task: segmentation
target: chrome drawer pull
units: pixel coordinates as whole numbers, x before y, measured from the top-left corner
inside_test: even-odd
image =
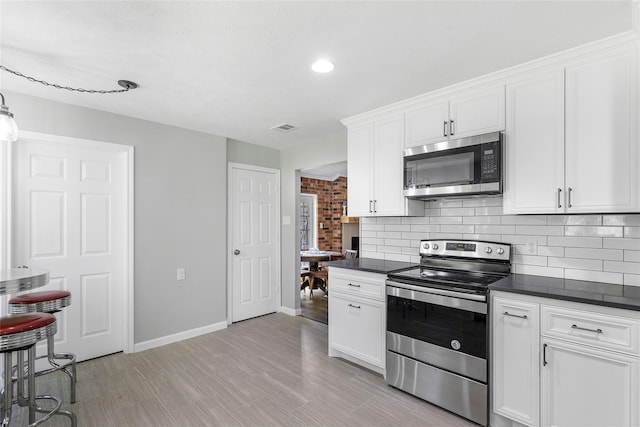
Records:
[[[351,287],[355,287],[360,288],[361,286],[362,285],[349,283],[347,285]]]
[[[348,304],[349,307],[360,309],[362,307],[360,306],[354,305],[352,304]]]
[[[519,315],[508,313],[510,312],[505,311],[503,314],[503,315],[513,317],[524,319],[525,319],[529,318],[525,315]]]
[[[598,328],[599,329],[592,329],[580,327],[575,324],[574,324],[570,327],[573,329],[591,332],[598,333],[603,333],[602,329]]]

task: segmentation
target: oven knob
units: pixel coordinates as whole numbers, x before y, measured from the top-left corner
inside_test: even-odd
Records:
[[[492,253],[492,249],[489,247],[488,246],[485,250],[486,253],[488,254]]]
[[[498,248],[497,251],[497,253],[501,255],[502,254],[504,253],[504,249],[502,248]]]
[[[438,249],[438,245],[434,243],[432,246],[433,249],[436,250]]]
[[[429,244],[427,243],[426,242],[423,246],[424,249],[429,249]]]

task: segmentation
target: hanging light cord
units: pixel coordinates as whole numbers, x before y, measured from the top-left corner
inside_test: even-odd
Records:
[[[72,91],[86,93],[108,94],[115,93],[120,93],[129,91],[130,89],[134,89],[139,86],[135,83],[130,81],[124,80],[119,80],[118,83],[124,89],[104,90],[90,90],[82,88],[75,88],[67,86],[63,86],[55,84],[29,76],[23,74],[17,71],[8,68],[0,64],[0,70],[2,70],[20,77],[22,77],[32,82],[40,83],[46,86]]]

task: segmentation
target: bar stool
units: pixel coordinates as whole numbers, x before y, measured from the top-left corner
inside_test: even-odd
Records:
[[[59,398],[48,395],[35,396],[35,349],[36,343],[54,335],[57,331],[57,323],[55,317],[48,313],[33,313],[31,314],[15,315],[0,318],[0,352],[4,357],[4,389],[2,393],[2,400],[0,414],[0,420],[3,427],[8,426],[11,420],[12,408],[14,402],[13,393],[13,379],[11,374],[13,365],[12,355],[17,352],[17,363],[21,368],[17,370],[17,390],[15,402],[22,406],[29,406],[29,426],[36,426],[47,420],[52,416],[58,414],[64,415],[70,418],[73,427],[78,424],[74,413],[60,409],[62,403]],[[52,409],[46,409],[36,405],[36,400],[52,400],[56,406]],[[24,384],[25,379],[24,360],[24,351],[27,352],[26,370],[27,389],[29,394],[25,395]],[[36,421],[35,416],[36,412],[45,413],[45,416]]]
[[[12,298],[9,302],[9,314],[21,314],[39,312],[52,314],[60,311],[71,304],[71,293],[67,291],[42,291],[22,295]],[[75,403],[76,399],[76,356],[72,353],[56,353],[54,350],[54,335],[47,336],[47,354],[37,358],[47,358],[52,368],[35,373],[36,377],[54,372],[59,370],[67,374],[70,380],[70,403]],[[58,360],[65,360],[67,363],[58,363]]]

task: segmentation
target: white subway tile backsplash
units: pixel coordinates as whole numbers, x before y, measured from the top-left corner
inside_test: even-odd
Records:
[[[624,273],[635,274],[640,274],[640,263],[630,262],[608,261],[604,261],[604,270],[607,271]]]
[[[640,251],[636,251],[626,250],[624,252],[624,261],[627,262],[633,262],[640,263]]]
[[[541,235],[556,235],[560,236],[564,234],[564,226],[550,226],[528,225],[516,225],[516,234]]]
[[[441,216],[471,216],[475,215],[475,208],[465,208],[462,207],[458,208],[442,208],[441,211]]]
[[[606,260],[623,261],[623,250],[603,249],[579,248],[565,248],[564,252],[564,256],[571,258],[598,259],[602,260]]]
[[[598,215],[547,215],[547,225],[559,225],[594,226],[598,226],[602,225],[602,216]]]
[[[444,224],[440,226],[441,228],[440,232],[447,233],[445,232],[454,233],[473,233],[474,231],[474,225],[450,225]]]
[[[633,215],[603,215],[603,225],[608,226],[606,225],[619,226],[640,226],[640,214]]]
[[[509,243],[513,245],[513,273],[527,274],[640,286],[640,214],[616,215],[502,215],[502,198],[489,197],[430,201],[425,203],[425,217],[370,217],[361,219],[361,257],[396,260],[419,263],[418,247],[421,239],[458,239],[481,240]]]
[[[568,279],[577,280],[592,281],[610,283],[619,284],[623,284],[623,275],[619,273],[615,273],[598,271],[593,271],[570,269],[565,269],[565,278]]]
[[[486,224],[497,225],[501,224],[500,216],[474,216],[470,217],[463,217],[463,224]]]
[[[579,247],[603,248],[603,239],[594,237],[564,237],[548,236],[548,246]]]
[[[640,227],[624,227],[624,237],[627,238],[640,238]]]
[[[585,226],[565,226],[565,236],[591,236],[598,237],[596,236],[605,237],[623,237],[623,227],[607,227]]]
[[[622,238],[603,238],[603,247],[606,248],[619,249],[640,250],[640,239]]]
[[[548,260],[548,267],[556,267],[574,269],[603,271],[603,261],[594,259],[567,258],[549,257]]]
[[[475,226],[475,232],[482,234],[515,234],[516,227],[513,225],[486,225],[480,224]]]

